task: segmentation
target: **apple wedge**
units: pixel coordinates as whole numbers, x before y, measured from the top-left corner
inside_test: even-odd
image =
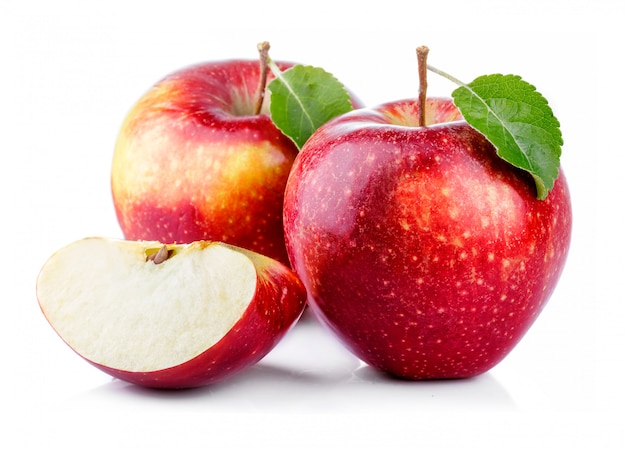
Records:
[[[164,245],[158,242],[121,240],[102,238],[88,238],[74,242],[52,255],[44,265],[37,279],[37,297],[43,314],[61,338],[78,354],[96,367],[117,378],[139,385],[156,388],[185,388],[196,387],[219,381],[256,363],[268,353],[299,318],[305,306],[306,293],[296,274],[281,263],[262,255],[223,243],[200,241],[188,244]]]

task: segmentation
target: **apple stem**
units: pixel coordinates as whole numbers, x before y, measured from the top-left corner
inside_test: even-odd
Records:
[[[263,41],[256,46],[259,52],[260,60],[260,75],[259,82],[255,98],[255,103],[254,107],[253,114],[256,115],[260,114],[264,100],[267,81],[267,77],[269,54],[270,45],[268,41]]]
[[[416,49],[418,65],[419,87],[417,103],[418,111],[418,126],[422,127],[426,125],[426,108],[427,86],[427,66],[426,61],[429,50],[429,48],[425,46],[421,46]]]

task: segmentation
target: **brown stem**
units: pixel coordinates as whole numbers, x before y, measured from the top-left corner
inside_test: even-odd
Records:
[[[267,81],[268,64],[270,44],[265,40],[257,45],[257,48],[259,52],[260,60],[260,75],[259,82],[257,90],[255,97],[255,103],[253,113],[254,115],[258,115],[261,111],[264,99]]]
[[[418,64],[419,87],[417,104],[418,110],[418,126],[426,126],[426,102],[427,80],[427,64],[426,62],[429,48],[425,46],[421,46],[416,49]]]

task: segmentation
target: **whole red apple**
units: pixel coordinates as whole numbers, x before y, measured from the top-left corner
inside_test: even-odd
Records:
[[[111,177],[113,198],[118,220],[126,239],[186,243],[199,240],[219,240],[256,251],[287,264],[282,222],[283,193],[290,169],[298,150],[294,143],[277,129],[271,121],[265,104],[260,114],[253,114],[260,75],[259,61],[231,60],[205,63],[185,68],[169,75],[154,85],[132,108],[121,127],[114,154]],[[289,67],[288,63],[277,63],[282,70]]]
[[[295,273],[273,259],[244,249],[221,243],[199,241],[189,244],[163,245],[157,242],[116,240],[101,238],[91,238],[76,241],[53,254],[44,265],[37,279],[37,296],[42,311],[59,336],[77,353],[96,367],[117,378],[143,386],[157,388],[183,388],[196,387],[220,381],[241,371],[260,360],[274,347],[297,320],[304,309],[306,293]]]
[[[417,126],[417,108],[415,100],[390,103],[371,110],[353,111],[322,126],[306,143],[294,164],[285,193],[284,222],[287,247],[293,267],[307,287],[309,304],[318,317],[364,362],[397,376],[412,379],[469,377],[485,372],[502,360],[522,338],[550,298],[565,264],[571,236],[572,212],[567,184],[562,171],[546,200],[538,200],[532,177],[499,158],[486,138],[466,123],[450,99],[429,99],[426,106],[428,126]]]

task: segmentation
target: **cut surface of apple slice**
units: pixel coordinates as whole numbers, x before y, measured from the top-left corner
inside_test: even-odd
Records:
[[[40,306],[48,321],[63,340],[82,357],[108,372],[129,381],[153,386],[192,386],[213,381],[220,371],[231,372],[255,362],[267,353],[299,316],[303,309],[306,295],[302,286],[293,272],[272,259],[229,245],[211,242],[196,242],[184,245],[167,245],[166,260],[151,260],[163,245],[157,242],[142,242],[95,238],[88,238],[73,243],[54,254],[43,267],[37,281],[37,294]],[[230,331],[253,340],[252,345],[239,338],[227,338]],[[250,352],[240,350],[237,345],[249,346]],[[142,373],[140,383],[132,373]],[[232,357],[224,356],[221,351],[232,353]],[[162,371],[174,370],[165,377]],[[149,377],[144,373],[161,373]],[[163,377],[170,379],[163,385]],[[200,371],[211,373],[203,376]]]

